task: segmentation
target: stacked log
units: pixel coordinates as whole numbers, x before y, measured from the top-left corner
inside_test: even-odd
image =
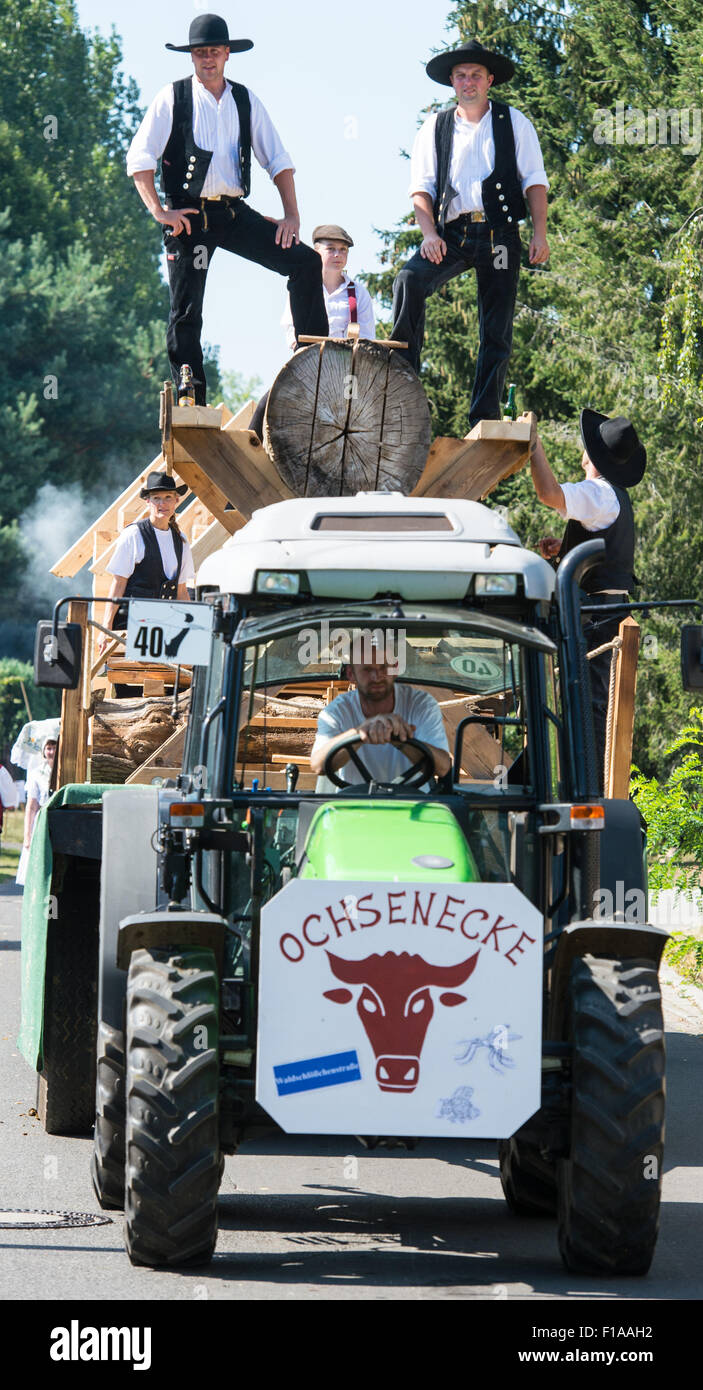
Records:
[[[122,783],[178,729],[186,724],[191,693],[186,692],[178,698],[176,717],[173,716],[173,702],[171,697],[155,697],[113,700],[103,699],[97,704],[93,719],[93,736],[91,760],[91,779],[93,783]]]

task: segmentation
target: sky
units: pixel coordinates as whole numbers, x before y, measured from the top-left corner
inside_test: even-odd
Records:
[[[446,23],[452,0],[412,0],[409,6],[369,0],[347,3],[276,0],[248,7],[207,0],[76,0],[81,27],[109,33],[113,27],[121,38],[124,72],[137,81],[145,107],[163,85],[192,71],[189,55],[167,52],[164,43],[186,44],[191,21],[197,13],[214,10],[227,20],[231,37],[253,39],[254,49],[230,57],[225,75],[248,86],[262,99],[295,165],[302,240],[310,240],[313,227],[326,221],[343,225],[355,242],[348,264],[349,273],[379,269],[381,244],[373,229],[391,229],[410,208],[408,192],[409,166],[400,151],[409,150],[423,109],[446,91],[428,78],[423,67],[435,51],[456,42],[458,33]],[[280,319],[285,303],[285,279],[219,249],[209,271],[205,300],[203,340],[220,348],[220,367],[269,384],[288,356]],[[251,205],[267,216],[279,213],[280,201],[276,188],[253,159]],[[161,233],[154,222],[154,239]]]

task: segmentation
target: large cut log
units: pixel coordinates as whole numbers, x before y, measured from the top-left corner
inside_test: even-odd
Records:
[[[97,704],[93,720],[91,763],[91,781],[96,782],[123,781],[161,746],[186,721],[190,696],[186,693],[179,697],[177,719],[172,716],[172,701],[170,697],[112,700],[103,699]]]
[[[300,349],[280,371],[270,390],[264,428],[264,445],[285,483],[299,496],[350,496],[361,490],[383,490],[410,493],[419,480],[427,458],[431,434],[429,407],[421,382],[407,362],[395,351],[367,341],[328,340]]]

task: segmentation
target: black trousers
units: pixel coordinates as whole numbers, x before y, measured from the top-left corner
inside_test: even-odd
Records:
[[[285,249],[275,242],[276,226],[239,199],[214,201],[202,200],[199,214],[189,214],[191,234],[181,233],[177,238],[165,227],[163,235],[167,258],[171,306],[167,335],[167,347],[173,380],[177,386],[181,366],[187,362],[193,370],[196,404],[206,404],[206,386],[201,345],[202,311],[208,268],[215,250],[221,248],[287,277],[295,334],[328,335],[328,322],[323,293],[320,256],[311,248],[299,243]]]
[[[416,252],[396,277],[394,288],[392,339],[409,342],[408,350],[399,350],[419,374],[424,339],[426,299],[445,284],[471,267],[476,270],[480,341],[470,409],[470,427],[482,419],[501,419],[500,407],[512,344],[512,328],[520,265],[521,245],[518,227],[491,229],[487,223],[472,223],[462,217],[446,225],[444,237],[448,252],[438,266]]]
[[[604,785],[604,767],[610,674],[613,651],[609,650],[588,661],[591,688],[599,782],[602,792]],[[619,610],[600,617],[597,613],[585,615],[584,632],[589,652],[617,637],[621,621],[627,614],[627,610]],[[616,594],[584,595],[583,602],[588,605],[617,603],[620,598],[628,602],[628,594],[624,592]]]

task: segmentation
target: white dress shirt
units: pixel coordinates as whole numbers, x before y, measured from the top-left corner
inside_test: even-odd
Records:
[[[620,504],[612,485],[604,478],[600,477],[593,479],[585,479],[579,482],[561,484],[565,502],[565,509],[559,509],[561,514],[565,519],[579,521],[587,531],[597,531],[606,528],[616,520],[620,511]]]
[[[330,337],[342,338],[346,336],[350,318],[348,287],[352,281],[350,276],[344,272],[343,283],[335,290],[330,293],[322,283],[328,320]],[[364,284],[356,280],[354,281],[357,303],[357,315],[360,337],[367,339],[376,339],[375,315],[371,298]],[[291,351],[295,348],[296,340],[289,295],[280,321],[286,332],[286,340]]]
[[[449,178],[458,195],[449,205],[446,221],[452,221],[466,212],[483,211],[481,184],[493,171],[495,162],[495,147],[492,128],[491,107],[477,124],[462,118],[458,105],[454,114],[454,133]],[[533,185],[549,187],[537,134],[532,122],[515,108],[509,107],[514,133],[517,168],[523,194]],[[418,192],[427,192],[434,202],[437,195],[437,169],[435,135],[437,113],[433,113],[423,124],[416,136],[411,157],[411,178],[409,193],[411,197]]]
[[[239,157],[239,117],[231,89],[228,85],[219,102],[193,74],[192,78],[193,94],[193,133],[196,144],[202,149],[214,151],[200,196],[204,197],[221,194],[239,197],[242,193]],[[150,105],[131,143],[127,156],[127,172],[129,177],[142,170],[155,170],[168,142],[173,122],[173,83],[160,91]],[[254,156],[272,180],[285,169],[295,172],[293,163],[261,101],[248,88],[251,104],[251,137]]]
[[[105,571],[115,577],[130,578],[136,566],[144,559],[145,545],[137,525],[132,523],[120,534],[111,558]],[[154,526],[154,532],[160,549],[164,573],[167,579],[175,578],[177,561],[171,528],[163,530]],[[189,544],[184,536],[182,557],[178,583],[192,584],[194,580],[194,564]]]

